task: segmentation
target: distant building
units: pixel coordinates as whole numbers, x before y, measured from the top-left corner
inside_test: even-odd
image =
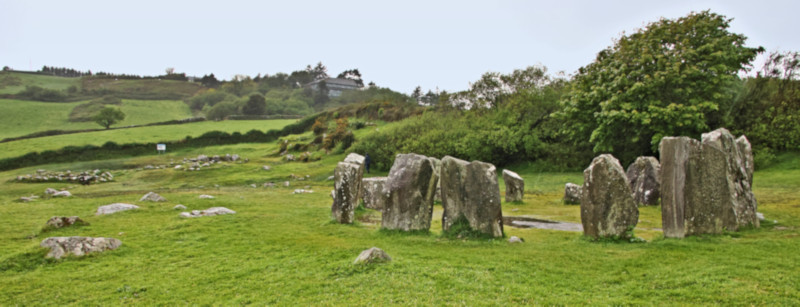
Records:
[[[339,97],[343,91],[350,90],[357,90],[361,88],[354,80],[337,78],[329,78],[322,80],[317,80],[309,83],[305,86],[311,88],[314,90],[319,90],[320,83],[324,81],[327,88],[329,97]]]

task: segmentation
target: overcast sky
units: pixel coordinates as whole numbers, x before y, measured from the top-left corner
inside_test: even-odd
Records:
[[[415,0],[393,1],[205,1],[138,0],[134,1],[74,1],[0,0],[0,65],[20,70],[39,70],[43,65],[106,72],[145,75],[163,74],[167,66],[196,77],[213,72],[218,78],[229,79],[237,74],[256,75],[299,70],[321,61],[333,76],[347,69],[358,68],[366,81],[409,94],[418,84],[424,89],[461,91],[487,71],[506,72],[540,63],[554,73],[560,71],[570,74],[591,62],[597,53],[623,32],[631,33],[647,23],[662,18],[678,18],[693,11],[710,10],[734,19],[730,31],[747,35],[749,46],[762,46],[769,50],[800,51],[800,17],[800,1],[454,1]]]

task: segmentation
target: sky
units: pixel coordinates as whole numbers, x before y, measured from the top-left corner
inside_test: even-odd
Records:
[[[534,65],[545,65],[549,72],[571,74],[592,62],[599,51],[613,44],[613,39],[663,18],[679,18],[693,12],[707,10],[733,18],[729,31],[746,35],[748,47],[763,46],[768,51],[800,51],[800,17],[800,1],[502,1],[437,1],[433,0],[377,1],[239,1],[186,1],[148,0],[126,1],[0,0],[0,65],[19,70],[39,70],[43,65],[122,74],[161,75],[168,66],[193,77],[213,73],[220,79],[229,79],[238,74],[246,75],[288,73],[322,62],[333,76],[347,69],[358,68],[365,81],[410,94],[418,85],[424,90],[455,92],[468,89],[470,84],[488,71],[504,73]]]

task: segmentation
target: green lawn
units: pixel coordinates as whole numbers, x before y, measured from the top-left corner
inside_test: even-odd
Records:
[[[93,122],[69,122],[68,117],[74,107],[85,102],[59,103],[52,103],[17,100],[0,99],[0,138],[16,137],[48,130],[67,130],[96,129],[104,128]],[[119,107],[126,115],[125,120],[111,127],[137,125],[181,119],[192,117],[191,111],[185,103],[175,100],[129,100],[125,99]]]
[[[10,305],[78,304],[83,305],[153,304],[178,305],[532,305],[800,305],[800,169],[782,165],[756,172],[755,192],[761,210],[769,220],[759,229],[724,235],[665,240],[655,231],[635,231],[651,240],[646,243],[595,243],[582,239],[580,233],[505,227],[506,235],[520,236],[527,242],[513,245],[503,240],[450,240],[439,237],[441,206],[436,206],[431,233],[411,235],[379,231],[379,213],[367,209],[355,226],[330,223],[330,191],[334,183],[325,179],[344,155],[333,155],[312,163],[286,162],[274,155],[276,143],[219,146],[137,158],[42,166],[0,173],[4,181],[40,168],[55,170],[111,169],[117,181],[98,185],[3,183],[0,192],[0,272],[0,301]],[[504,204],[504,215],[532,215],[579,222],[579,207],[560,204],[560,188],[568,180],[580,184],[581,173],[532,173],[521,167],[519,171],[529,184],[522,204]],[[45,261],[39,243],[48,236],[112,236],[124,242],[119,249],[82,258]],[[238,154],[250,159],[250,163],[222,165],[193,172],[175,170],[170,163],[201,154]],[[222,205],[238,212],[234,215],[183,219],[171,208],[180,203],[192,210]],[[79,215],[92,225],[39,233],[46,220],[55,215]],[[375,265],[352,265],[359,252],[377,245],[392,256],[393,262]],[[48,187],[69,189],[75,196],[69,199],[41,199],[27,204],[14,201],[21,196],[40,194]],[[138,204],[142,209],[105,216],[93,216],[97,207],[115,202]],[[660,210],[644,207],[640,228],[660,228]],[[169,199],[167,203],[142,203],[137,200],[148,191],[155,191]],[[289,181],[292,187],[262,188],[262,183]],[[315,193],[294,195],[291,190],[308,186]],[[169,166],[159,170],[135,170],[147,164]],[[199,194],[214,194],[215,200],[198,200]],[[292,180],[289,175],[310,176],[310,180]],[[273,166],[271,171],[260,170],[266,164]]]
[[[26,86],[38,86],[43,88],[61,90],[65,90],[71,86],[81,87],[81,78],[73,78],[61,77],[13,72],[0,72],[0,94],[15,94],[25,89]],[[15,80],[18,85],[10,85],[6,84],[11,80]]]
[[[69,146],[102,145],[108,141],[112,141],[118,144],[133,143],[143,143],[180,140],[188,136],[196,137],[213,130],[244,133],[254,129],[260,130],[265,132],[269,130],[278,130],[289,124],[293,123],[297,120],[255,120],[251,121],[209,121],[175,125],[153,126],[121,129],[51,136],[19,140],[0,144],[0,159],[20,156],[30,152],[39,152],[47,150],[54,150]]]

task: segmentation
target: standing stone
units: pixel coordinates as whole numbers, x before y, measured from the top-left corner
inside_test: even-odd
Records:
[[[162,202],[167,201],[166,199],[158,194],[153,192],[150,192],[146,194],[138,201],[143,201]]]
[[[564,202],[568,204],[580,204],[582,192],[582,187],[576,184],[572,183],[566,183],[565,185]]]
[[[624,171],[618,160],[610,154],[603,154],[593,159],[590,165],[584,172],[584,181],[581,200],[581,219],[585,235],[594,238],[609,237],[630,238],[630,232],[638,222],[639,213]]]
[[[512,171],[505,169],[502,173],[503,177],[506,187],[506,193],[505,197],[507,202],[518,202],[523,200],[524,186],[524,179],[516,173]]]
[[[362,199],[366,208],[381,210],[384,208],[389,199],[388,194],[384,193],[383,190],[388,177],[371,177],[371,178],[362,178]]]
[[[634,201],[639,205],[657,205],[660,198],[660,177],[661,167],[659,161],[654,157],[638,157],[633,163],[628,166],[626,173],[630,187],[633,192]]]
[[[398,154],[391,168],[383,190],[389,197],[383,210],[381,227],[387,229],[397,229],[406,231],[417,230],[429,230],[431,223],[436,179],[431,161],[426,156],[410,153],[412,154]]]
[[[333,219],[340,223],[349,224],[353,223],[354,217],[354,209],[358,206],[360,184],[363,174],[361,166],[353,163],[343,162],[339,162],[334,172],[335,179],[334,186],[335,195],[331,210]]]
[[[747,151],[749,143],[744,137],[740,137],[741,141],[736,140],[724,127],[703,135],[701,142],[685,137],[666,137],[661,141],[660,148],[662,160],[662,222],[665,238],[681,238],[688,235],[705,234],[717,234],[727,231],[736,231],[740,227],[750,225],[758,227],[759,223],[756,213],[757,204],[751,188],[752,177],[751,172],[752,163],[751,152]]]
[[[442,187],[442,203],[444,210],[442,218],[442,227],[445,232],[452,226],[461,219],[466,219],[472,229],[496,237],[504,236],[503,229],[501,201],[495,165],[478,161],[468,162],[453,157],[447,156],[442,159],[440,183]]]
[[[736,143],[740,152],[745,171],[749,180],[748,181],[751,188],[753,183],[754,165],[754,157],[753,157],[751,145],[746,136],[743,135],[736,139]]]
[[[434,201],[442,202],[441,193],[440,175],[441,165],[441,160],[436,158],[430,157],[429,157],[434,169],[434,173],[437,177],[436,186],[436,191],[434,195]]]
[[[50,248],[50,252],[45,256],[48,258],[52,258],[59,259],[64,256],[70,254],[77,256],[82,256],[89,253],[115,249],[122,245],[121,241],[113,238],[93,237],[51,237],[47,238],[40,243],[40,247]]]

